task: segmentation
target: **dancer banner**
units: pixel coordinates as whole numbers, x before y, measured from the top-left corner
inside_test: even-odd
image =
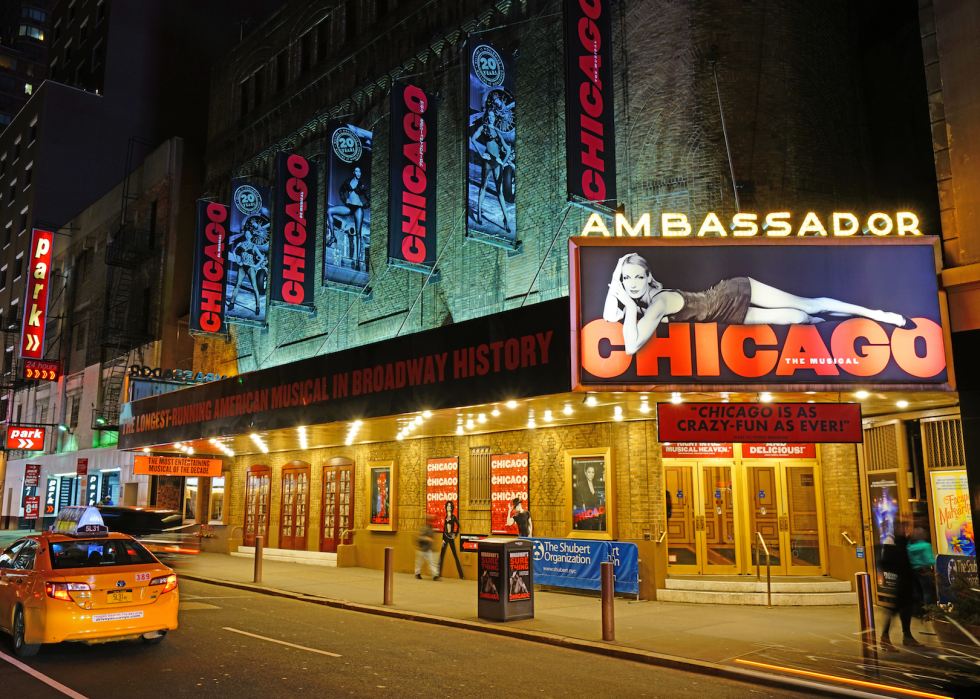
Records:
[[[314,311],[314,264],[316,237],[318,174],[317,163],[297,154],[278,151],[276,158],[275,210],[275,231],[272,247],[272,270],[271,295],[272,305],[308,312]]]
[[[325,229],[323,283],[341,288],[352,288],[357,294],[368,284],[369,266],[371,211],[370,195],[371,189],[372,133],[353,125],[332,122],[329,131],[329,156]]]
[[[228,235],[227,230],[229,214],[229,208],[221,204],[199,200],[197,204],[197,217],[194,250],[193,276],[190,315],[190,333],[227,334],[227,327],[225,322],[226,252]]]
[[[271,198],[271,188],[252,185],[242,180],[232,179],[232,204],[230,214],[230,236],[228,246],[227,278],[225,287],[226,307],[226,321],[230,324],[261,326],[265,324],[269,273],[269,258]]]
[[[470,35],[468,41],[468,91],[467,226],[468,234],[475,239],[516,248],[516,115],[514,55],[491,44],[479,41],[479,35]]]
[[[567,179],[569,201],[586,205],[615,209],[617,203],[614,104],[612,60],[611,0],[565,0],[566,111]]]
[[[433,96],[416,87],[393,81],[391,93],[390,187],[389,198],[389,263],[428,273],[436,261],[437,223],[436,215],[437,155],[437,104]]]

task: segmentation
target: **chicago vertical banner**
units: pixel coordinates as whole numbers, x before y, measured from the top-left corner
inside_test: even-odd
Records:
[[[274,306],[309,312],[314,311],[314,283],[318,177],[318,163],[297,154],[279,151],[276,158],[274,233],[272,246],[271,301]]]
[[[190,318],[190,333],[227,334],[225,303],[227,230],[230,209],[222,204],[198,200],[194,253]]]
[[[446,457],[440,458],[428,459],[426,463],[426,512],[435,518],[434,527],[437,531],[443,531],[444,524],[448,516],[458,516],[458,493],[459,461],[458,457]]]
[[[29,256],[27,280],[20,357],[27,359],[39,359],[43,358],[51,269],[52,252],[54,233],[34,228]]]
[[[468,54],[468,91],[467,231],[473,238],[505,243],[507,247],[516,247],[516,140],[514,55],[491,44],[480,42],[477,35],[470,35]]]
[[[612,65],[611,0],[565,0],[566,122],[568,199],[572,202],[615,209],[617,201],[616,182],[614,103]]]
[[[394,81],[391,93],[391,110],[389,228],[389,263],[428,272],[436,260],[436,217],[437,107],[434,97],[417,87]]]
[[[226,295],[226,323],[261,326],[265,324],[269,269],[269,248],[271,229],[271,188],[253,185],[235,178],[232,182],[232,202],[230,214],[230,235],[228,243]]]
[[[370,227],[371,219],[370,189],[371,181],[372,133],[350,124],[330,123],[329,156],[325,229],[323,283],[343,287],[354,287],[358,292],[367,285],[369,274]]]

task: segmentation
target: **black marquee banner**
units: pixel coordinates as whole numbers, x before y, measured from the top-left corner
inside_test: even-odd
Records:
[[[615,209],[617,204],[615,135],[612,57],[611,0],[565,0],[566,110],[567,176],[569,201],[587,206]]]
[[[197,209],[190,317],[190,332],[196,334],[227,334],[225,299],[226,273],[229,208],[219,203],[198,200]]]
[[[389,240],[388,253],[389,263],[427,272],[436,263],[436,255],[437,115],[437,105],[434,96],[416,87],[393,81],[391,93],[391,106]]]
[[[126,403],[121,414],[119,448],[129,449],[270,430],[457,407],[567,392],[570,387],[569,298],[560,298],[509,311],[266,369]]]
[[[297,154],[279,151],[276,158],[274,232],[272,246],[271,299],[274,306],[309,312],[314,310],[315,255],[318,187],[318,164]]]

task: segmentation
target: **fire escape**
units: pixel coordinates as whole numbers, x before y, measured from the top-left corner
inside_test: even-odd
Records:
[[[137,227],[135,221],[126,221],[129,204],[139,199],[142,193],[132,193],[131,173],[134,147],[142,140],[130,139],[127,160],[126,176],[123,183],[121,223],[108,242],[105,252],[105,262],[107,266],[106,291],[101,332],[98,337],[102,355],[102,382],[99,405],[92,413],[92,429],[97,430],[118,430],[120,408],[125,399],[123,393],[126,373],[131,362],[143,364],[143,349],[156,339],[155,304],[146,302],[152,292],[156,272],[149,262],[158,258],[163,246],[156,243],[150,230]]]
[[[0,393],[13,393],[33,385],[35,381],[23,379],[23,372],[21,368],[21,361],[18,357],[21,337],[21,319],[19,306],[15,306],[10,309],[10,314],[0,314],[0,333],[2,333],[3,347],[12,347],[11,351],[4,353],[2,368],[0,375]]]

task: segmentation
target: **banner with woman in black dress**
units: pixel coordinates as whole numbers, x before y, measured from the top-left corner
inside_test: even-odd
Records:
[[[467,177],[468,187],[467,210],[467,230],[475,239],[516,248],[516,124],[514,58],[512,54],[486,42],[481,42],[478,35],[470,35],[468,57],[469,100]]]
[[[358,292],[367,285],[369,274],[371,204],[370,199],[371,177],[372,132],[350,124],[331,123],[329,142],[330,150],[324,240],[324,260],[323,283],[341,288],[352,287]]]
[[[226,306],[226,323],[259,326],[265,325],[269,271],[269,250],[271,218],[271,189],[234,178],[232,182],[232,203],[230,215],[230,237],[228,247],[227,281],[225,286]]]

